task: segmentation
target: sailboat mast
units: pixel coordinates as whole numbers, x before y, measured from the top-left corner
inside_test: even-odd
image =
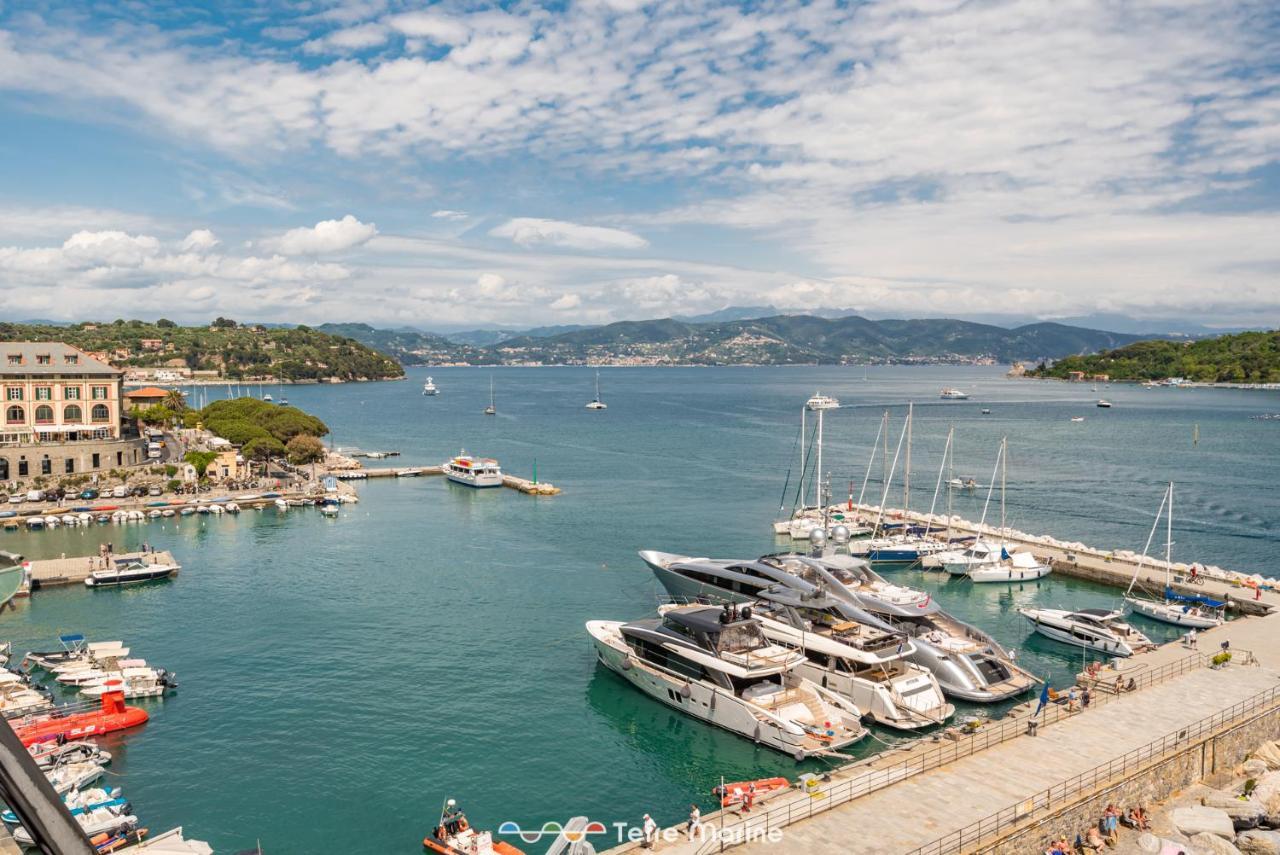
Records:
[[[951,531],[953,511],[954,476],[954,449],[952,443],[952,439],[954,432],[954,425],[949,430],[948,440],[947,473],[948,482],[947,503],[947,533],[948,543],[951,539]]]
[[[953,427],[949,432],[947,438],[935,488],[929,511],[925,533],[926,537],[931,530],[932,520],[936,508],[936,504],[943,478],[946,466],[947,455],[951,446],[953,431]]]
[[[888,414],[887,410],[882,419],[879,431],[871,447],[871,455],[868,464],[867,470],[858,499],[858,506],[862,506],[875,457],[878,451],[878,447],[881,435],[887,431],[887,424]]]
[[[823,472],[822,467],[823,439],[824,417],[825,410],[820,408],[817,412],[818,423],[817,430],[817,450],[815,476],[815,506],[820,508],[823,506],[821,493]]]
[[[801,464],[800,483],[798,490],[797,496],[802,506],[804,493],[803,486],[803,482],[807,469],[807,461],[805,440],[807,412],[808,408],[802,406],[802,415],[800,449]]]
[[[1002,438],[1001,455],[1001,534],[1002,544],[1007,538],[1006,518],[1005,507],[1005,497],[1007,481],[1007,437]]]
[[[1171,560],[1172,534],[1173,503],[1174,499],[1174,483],[1171,481],[1168,488],[1168,507],[1166,533],[1166,544],[1165,565],[1166,587],[1168,586]]]
[[[911,466],[912,422],[913,424],[913,404],[909,402],[906,427],[906,450],[904,470],[904,519],[907,511],[909,511]]]
[[[884,513],[890,486],[890,480],[888,477],[884,484],[879,510],[875,526],[875,533],[879,533]],[[895,451],[892,465],[889,471],[890,479],[896,467],[906,433],[906,426],[900,435],[899,443]]]

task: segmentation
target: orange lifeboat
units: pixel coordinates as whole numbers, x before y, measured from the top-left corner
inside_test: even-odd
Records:
[[[35,720],[19,719],[9,721],[24,746],[60,738],[75,740],[130,728],[143,724],[150,718],[143,709],[125,706],[123,691],[109,691],[102,695],[100,708],[94,711],[34,719]]]
[[[768,794],[790,787],[790,782],[784,777],[775,777],[748,781],[727,783],[713,788],[712,794],[721,798],[721,807],[728,807],[732,805],[742,803],[754,784],[754,798],[759,799]]]
[[[525,855],[522,851],[502,841],[493,841],[491,833],[487,831],[478,831],[471,827],[464,814],[456,808],[456,802],[452,798],[446,802],[439,824],[423,841],[424,850],[442,855]]]

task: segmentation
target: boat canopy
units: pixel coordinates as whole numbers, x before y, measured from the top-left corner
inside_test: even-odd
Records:
[[[1165,592],[1165,599],[1172,602],[1178,602],[1190,604],[1199,604],[1209,608],[1216,609],[1225,607],[1228,604],[1224,601],[1220,601],[1201,595],[1185,595],[1177,593],[1171,588],[1166,587]]]

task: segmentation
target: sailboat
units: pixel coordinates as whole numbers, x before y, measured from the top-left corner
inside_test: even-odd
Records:
[[[595,396],[592,401],[584,407],[589,410],[602,410],[607,409],[607,405],[601,400],[599,382],[599,371],[597,371],[595,376],[596,388]]]
[[[1005,497],[1007,477],[1007,436],[1001,442],[997,462],[999,469],[1001,490],[1000,495],[1001,524],[1000,529],[1001,541],[999,558],[996,562],[978,563],[970,566],[967,574],[974,583],[1031,581],[1042,578],[1051,572],[1051,565],[1040,562],[1030,551],[1016,550],[1011,555],[1006,546],[1007,530],[1005,511]],[[987,500],[989,502],[994,482],[989,488]]]
[[[1124,601],[1133,612],[1159,621],[1179,626],[1198,629],[1211,628],[1222,624],[1225,620],[1223,613],[1225,602],[1198,595],[1182,595],[1174,592],[1169,583],[1172,539],[1173,492],[1174,484],[1170,482],[1163,498],[1141,559],[1135,569],[1133,577],[1124,597]],[[1150,599],[1134,596],[1133,592],[1162,514],[1166,517],[1165,582],[1163,599]]]
[[[496,401],[494,393],[494,387],[493,378],[491,375],[490,382],[490,403],[483,411],[485,415],[496,415]]]

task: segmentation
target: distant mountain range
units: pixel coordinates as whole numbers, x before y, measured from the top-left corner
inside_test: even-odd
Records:
[[[665,319],[620,322],[599,326],[541,328],[487,341],[480,331],[446,336],[410,330],[381,330],[365,324],[328,324],[317,327],[319,331],[351,338],[407,364],[575,364],[598,363],[643,364],[841,364],[875,362],[970,363],[980,361],[1049,360],[1124,346],[1141,337],[1052,323],[1027,324],[1013,329],[953,319],[871,320],[856,316],[827,318],[805,315],[777,315],[768,317],[704,321]]]

